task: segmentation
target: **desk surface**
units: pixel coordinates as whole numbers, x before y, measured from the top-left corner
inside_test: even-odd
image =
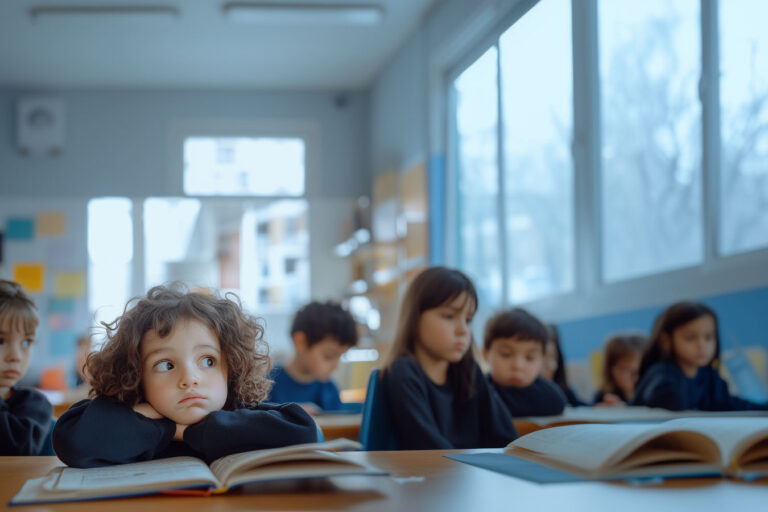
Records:
[[[387,510],[401,512],[415,510],[431,511],[514,510],[560,511],[587,510],[591,512],[623,510],[628,511],[695,510],[699,512],[735,510],[764,510],[768,501],[768,483],[749,483],[713,478],[671,480],[659,485],[637,486],[621,483],[577,483],[541,485],[488,471],[448,459],[441,455],[460,451],[437,451],[385,452],[351,452],[344,455],[353,459],[367,462],[391,473],[391,477],[340,477],[325,484],[295,483],[293,487],[258,493],[244,489],[209,497],[152,496],[60,504],[11,507],[18,511],[103,511],[118,512],[130,510],[180,510],[192,512],[200,510],[337,510],[372,511]],[[41,476],[60,463],[55,457],[0,457],[0,507],[5,506],[27,479]]]

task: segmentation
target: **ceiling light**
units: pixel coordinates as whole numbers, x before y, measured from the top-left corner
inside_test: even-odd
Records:
[[[383,20],[384,10],[381,6],[373,4],[325,4],[291,3],[237,2],[229,2],[224,4],[222,8],[225,16],[231,21],[267,25],[373,25],[378,24]]]
[[[91,17],[130,18],[143,19],[150,18],[154,19],[163,18],[178,18],[180,13],[178,7],[168,6],[145,6],[123,5],[93,5],[89,6],[43,6],[33,7],[29,9],[29,15],[32,21],[45,18],[60,18]]]

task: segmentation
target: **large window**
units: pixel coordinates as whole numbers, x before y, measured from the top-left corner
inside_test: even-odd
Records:
[[[768,3],[763,0],[728,0],[720,3],[721,132],[722,138],[721,196],[722,230],[720,241],[720,252],[727,254],[768,246],[768,31],[765,26],[768,15]]]
[[[623,293],[645,293],[672,278],[677,286],[705,290],[695,282],[698,272],[727,268],[743,274],[735,259],[726,264],[716,261],[738,253],[754,252],[737,260],[753,266],[768,252],[768,112],[768,2],[761,0],[650,0],[636,3],[619,0],[533,0],[514,3],[471,51],[476,56],[449,74],[453,124],[448,150],[455,202],[449,215],[456,228],[453,261],[475,279],[488,308],[539,300],[540,307],[555,311],[558,303],[576,305],[586,294],[600,298],[607,309]]]
[[[573,286],[573,169],[570,153],[572,133],[572,76],[571,65],[570,4],[568,0],[549,0],[535,5],[524,18],[500,35],[496,43],[453,81],[456,110],[458,263],[477,283],[482,303],[493,309],[503,303],[520,302],[571,290]]]
[[[701,125],[701,106],[698,96],[698,81],[701,73],[699,0],[657,0],[631,3],[602,0],[598,3],[602,145],[603,279],[612,281],[695,264],[703,259],[702,220]]]

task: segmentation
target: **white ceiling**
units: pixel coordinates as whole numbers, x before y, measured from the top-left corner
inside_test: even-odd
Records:
[[[281,89],[360,89],[369,85],[384,64],[421,21],[424,14],[437,0],[364,0],[384,7],[384,22],[374,26],[265,26],[235,23],[225,18],[221,7],[226,0],[60,0],[0,0],[0,86],[32,88],[236,88]],[[177,18],[139,19],[133,17],[83,15],[33,20],[29,12],[34,6],[81,6],[99,5],[168,6],[177,8],[180,14]],[[360,0],[301,0],[301,3],[364,3]],[[271,0],[278,5],[287,0]]]

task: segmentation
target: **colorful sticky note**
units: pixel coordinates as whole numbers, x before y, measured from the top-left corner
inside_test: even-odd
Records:
[[[48,312],[52,314],[55,313],[71,314],[74,313],[75,307],[75,301],[70,299],[58,298],[51,298],[48,302]]]
[[[81,271],[76,271],[72,272],[59,272],[54,275],[54,296],[58,298],[65,297],[81,297],[85,295],[85,273]]]
[[[55,357],[72,356],[74,353],[76,341],[79,335],[77,332],[68,330],[62,330],[60,331],[53,331],[50,333],[49,356]]]
[[[64,234],[66,230],[66,215],[61,212],[42,212],[37,215],[36,230],[37,236],[60,236]]]
[[[24,263],[18,262],[13,265],[12,280],[18,283],[26,291],[30,293],[41,293],[44,289],[45,264],[41,263]]]
[[[8,240],[28,240],[34,238],[34,219],[28,218],[12,217],[7,219],[5,238]]]

